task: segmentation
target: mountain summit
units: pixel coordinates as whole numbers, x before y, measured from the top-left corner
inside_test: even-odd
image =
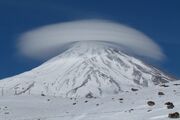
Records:
[[[3,90],[4,94],[10,95],[13,94],[19,95],[24,94],[33,94],[38,95],[38,94],[59,96],[68,97],[97,97],[109,95],[117,94],[121,92],[130,90],[133,88],[137,88],[139,89],[143,87],[153,86],[175,80],[169,76],[165,74],[159,70],[151,66],[146,64],[140,60],[128,55],[121,51],[116,49],[110,45],[98,42],[91,42],[83,43],[85,42],[80,42],[75,44],[69,49],[63,53],[58,56],[53,58],[40,66],[32,70],[13,77],[8,78],[0,81],[0,86]]]

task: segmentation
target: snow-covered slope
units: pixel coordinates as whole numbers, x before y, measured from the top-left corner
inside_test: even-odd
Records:
[[[9,95],[34,94],[38,95],[41,94],[57,96],[70,97],[96,97],[117,94],[121,92],[130,90],[132,88],[137,88],[139,89],[143,87],[153,86],[162,83],[175,80],[162,72],[153,67],[146,64],[141,61],[118,50],[109,45],[97,42],[87,42],[85,43],[81,42],[75,44],[69,49],[63,53],[38,67],[28,72],[12,77],[5,79],[0,81],[0,87],[3,88],[3,94]]]
[[[123,92],[118,95],[114,95],[105,97],[88,99],[89,98],[78,98],[74,99],[58,97],[46,96],[28,96],[24,95],[18,96],[0,96],[0,120],[180,120],[178,119],[171,119],[167,117],[169,113],[180,112],[180,81],[174,81],[176,82],[171,82],[162,86],[159,85],[146,88],[135,91]],[[175,106],[169,110],[165,104],[165,103],[170,102]],[[154,102],[156,104],[149,106],[147,103],[150,101]],[[158,95],[160,91],[165,95]]]

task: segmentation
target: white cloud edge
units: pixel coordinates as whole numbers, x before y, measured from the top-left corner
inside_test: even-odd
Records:
[[[135,29],[112,21],[91,19],[92,20],[80,20],[60,23],[48,25],[32,30],[26,32],[21,34],[19,38],[18,45],[19,52],[23,55],[29,57],[37,59],[41,59],[47,55],[52,54],[65,44],[77,41],[95,40],[112,42],[125,46],[130,49],[136,54],[142,56],[150,58],[157,60],[162,60],[165,56],[161,49],[159,45],[155,43],[152,39],[141,32]]]

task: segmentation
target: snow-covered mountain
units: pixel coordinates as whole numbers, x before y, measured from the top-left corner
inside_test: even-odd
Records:
[[[175,81],[161,85],[154,86],[145,88],[135,92],[134,91],[124,92],[120,93],[119,95],[115,95],[97,98],[87,99],[89,98],[67,98],[48,96],[17,96],[0,96],[0,120],[179,120],[180,118],[168,118],[169,114],[176,113],[176,112],[180,114],[180,80]]]
[[[145,87],[152,86],[170,81],[174,81],[174,79],[155,68],[149,65],[148,65],[132,56],[128,55],[121,51],[116,49],[110,45],[102,43],[96,42],[88,42],[84,43],[80,42],[75,44],[69,49],[63,53],[56,57],[50,60],[38,67],[32,70],[16,76],[5,79],[0,81],[0,86],[3,90],[3,94],[11,95],[32,94],[39,94],[59,96],[68,97],[97,97],[116,94],[120,93],[120,92],[132,90],[132,88],[139,89]]]

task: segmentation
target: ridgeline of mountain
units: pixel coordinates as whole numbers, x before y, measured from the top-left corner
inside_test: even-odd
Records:
[[[159,70],[151,66],[146,64],[140,60],[126,54],[108,45],[98,42],[91,42],[83,43],[85,42],[80,42],[75,44],[69,49],[63,53],[56,57],[50,60],[38,67],[32,70],[13,77],[8,78],[0,81],[0,85],[3,89],[4,94],[10,95],[33,94],[37,95],[41,94],[48,95],[68,97],[97,97],[109,95],[117,94],[121,92],[131,90],[131,88],[136,88],[140,89],[144,87],[152,86],[171,81],[176,80],[165,74]]]

